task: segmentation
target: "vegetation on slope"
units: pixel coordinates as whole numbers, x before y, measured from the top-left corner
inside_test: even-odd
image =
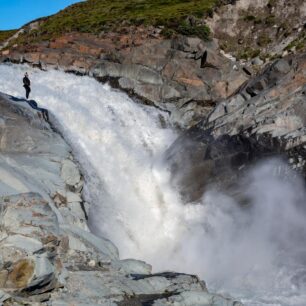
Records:
[[[49,39],[65,33],[77,31],[78,32],[99,34],[103,31],[119,31],[123,26],[134,25],[159,25],[165,27],[165,36],[177,32],[184,34],[198,36],[204,39],[208,39],[209,35],[209,28],[203,24],[202,17],[212,11],[213,7],[218,4],[221,0],[141,0],[87,0],[87,1],[75,4],[46,19],[41,24],[38,30],[31,31],[23,41],[33,42],[44,39]],[[189,16],[193,16],[193,22],[187,24],[185,20]]]
[[[7,31],[0,31],[0,44],[2,43],[12,36],[18,31],[16,30],[9,30]]]

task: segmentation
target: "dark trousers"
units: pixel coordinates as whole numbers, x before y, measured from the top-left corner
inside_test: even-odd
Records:
[[[26,97],[28,100],[29,96],[29,95],[31,91],[30,86],[26,85],[24,85],[24,87],[26,91]]]

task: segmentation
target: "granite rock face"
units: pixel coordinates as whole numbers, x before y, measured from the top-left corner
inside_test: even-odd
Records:
[[[197,200],[210,183],[214,183],[229,186],[236,180],[237,174],[242,173],[247,166],[260,159],[268,156],[281,155],[290,163],[292,168],[296,170],[306,177],[306,119],[305,115],[306,107],[306,54],[294,57],[289,57],[275,61],[262,72],[245,84],[231,97],[220,102],[207,118],[187,131],[183,136],[176,141],[168,151],[166,158],[170,161],[173,175],[173,183],[180,186],[183,195],[189,200]]]
[[[240,305],[240,303],[230,299],[208,293],[204,282],[196,276],[170,272],[151,274],[152,268],[148,263],[131,259],[120,260],[117,248],[108,240],[94,235],[88,230],[82,196],[83,179],[78,166],[72,155],[71,150],[60,135],[56,133],[37,111],[32,109],[25,101],[17,101],[12,97],[1,94],[0,101],[0,223],[0,305],[152,305]]]

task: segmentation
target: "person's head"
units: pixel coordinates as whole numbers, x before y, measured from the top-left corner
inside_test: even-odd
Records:
[[[28,77],[28,73],[26,71],[25,76]]]

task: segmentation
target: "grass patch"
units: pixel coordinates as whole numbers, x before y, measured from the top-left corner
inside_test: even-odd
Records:
[[[257,42],[258,46],[263,47],[265,47],[272,42],[271,38],[267,35],[269,34],[264,33],[262,34],[258,37],[258,38]]]
[[[204,25],[192,25],[187,21],[183,21],[179,26],[177,29],[177,32],[184,35],[189,36],[195,36],[200,38],[204,40],[208,40],[210,36],[210,30],[208,26]]]
[[[294,40],[289,44],[287,46],[284,50],[286,50],[288,51],[294,48],[298,51],[300,51],[306,49],[306,33],[302,33],[299,37]]]
[[[237,58],[242,59],[249,60],[247,59],[252,59],[260,55],[261,52],[260,49],[253,49],[249,47],[245,48],[247,49],[241,50],[239,51],[237,55]]]
[[[7,31],[0,31],[0,44],[2,43],[12,36],[18,31],[16,30],[9,30]]]
[[[246,21],[255,21],[256,19],[257,18],[253,15],[247,15],[243,17],[243,20]]]
[[[74,32],[78,32],[98,34],[104,31],[113,31],[120,30],[124,21],[125,25],[146,25],[163,26],[168,29],[164,32],[170,36],[171,31],[193,35],[206,39],[209,35],[209,29],[201,23],[192,26],[182,23],[189,16],[194,16],[197,20],[210,13],[215,6],[219,4],[219,0],[128,0],[124,1],[120,0],[87,0],[87,1],[75,4],[46,19],[35,33],[30,33],[20,36],[21,40],[32,42],[39,40],[47,40],[58,36],[64,33]]]
[[[277,23],[276,17],[273,15],[269,15],[265,20],[265,24],[269,26],[272,26]]]

